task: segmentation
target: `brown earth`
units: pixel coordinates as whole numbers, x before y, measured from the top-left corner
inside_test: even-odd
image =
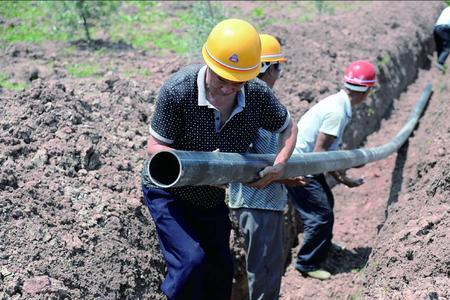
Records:
[[[13,75],[13,80],[31,80],[31,86],[18,94],[3,89],[0,94],[0,206],[0,299],[165,299],[158,289],[165,271],[153,223],[142,201],[139,175],[144,157],[148,127],[158,87],[185,62],[183,58],[168,54],[163,59],[119,44],[109,48],[103,56],[92,53],[80,43],[76,54],[65,51],[67,44],[46,43],[42,45],[15,44],[3,51],[0,57],[0,69]],[[375,2],[354,11],[325,16],[300,25],[295,23],[268,25],[262,30],[283,37],[286,42],[285,48],[289,61],[275,91],[297,119],[309,106],[338,89],[344,66],[353,59],[370,59],[378,65],[380,91],[358,110],[345,138],[345,147],[382,145],[392,138],[403,124],[426,82],[432,81],[435,93],[414,135],[397,154],[359,169],[348,171],[352,175],[365,177],[366,184],[356,189],[334,188],[336,203],[335,242],[345,246],[344,250],[331,252],[327,265],[334,277],[326,282],[302,278],[289,264],[282,282],[281,299],[449,299],[450,273],[449,203],[450,179],[448,158],[450,126],[448,122],[450,78],[429,67],[434,46],[431,34],[433,24],[442,6],[440,2]],[[115,72],[98,74],[101,78],[72,79],[64,68],[67,63],[94,62],[114,66]],[[281,20],[291,19],[300,12],[293,10],[276,10],[272,15]],[[123,75],[126,70],[151,70],[149,78],[137,76],[127,80]],[[239,247],[234,247],[238,272],[242,275],[243,252]],[[243,298],[242,277],[238,277],[234,297]],[[297,227],[290,225],[291,245],[297,235]]]

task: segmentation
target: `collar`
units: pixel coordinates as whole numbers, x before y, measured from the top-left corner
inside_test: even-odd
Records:
[[[206,94],[206,89],[205,82],[207,66],[205,64],[199,71],[197,76],[198,96],[198,106],[207,106],[210,108],[215,108],[208,100]],[[237,104],[236,108],[244,108],[245,106],[245,88],[244,90],[245,84],[237,94]]]
[[[352,116],[352,109],[350,99],[347,93],[342,89],[341,89],[339,93],[344,101],[345,107],[345,112],[348,118],[351,118]]]

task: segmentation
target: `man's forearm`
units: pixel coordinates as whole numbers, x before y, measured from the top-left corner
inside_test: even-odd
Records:
[[[295,148],[297,136],[297,126],[294,124],[292,118],[287,128],[280,134],[279,141],[279,150],[274,161],[274,165],[279,164],[285,164],[289,159],[293,152]]]
[[[174,150],[174,148],[172,148],[168,145],[160,141],[155,139],[154,137],[150,136],[149,140],[148,138],[147,148],[147,152],[150,156],[162,151]]]

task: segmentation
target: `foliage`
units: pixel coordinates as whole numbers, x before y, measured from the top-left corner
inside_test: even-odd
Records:
[[[259,17],[257,18],[264,16],[264,9],[261,7],[257,7],[252,10],[252,15],[255,17]]]
[[[118,5],[121,3],[114,1],[93,1],[77,0],[75,1],[57,1],[49,3],[53,6],[55,13],[55,20],[58,25],[56,29],[57,30],[65,31],[72,35],[78,31],[83,29],[87,41],[92,41],[92,28],[99,26],[98,27],[105,29],[109,27],[111,23],[110,17],[117,11]]]
[[[0,15],[8,22],[7,26],[0,26],[0,42],[6,43],[10,43],[22,41],[29,42],[41,42],[47,40],[72,40],[84,36],[88,41],[92,40],[93,32],[93,28],[100,28],[107,29],[111,23],[110,19],[116,11],[120,3],[116,1],[92,1],[78,0],[76,1],[54,1],[48,2],[42,1],[2,1],[0,7]],[[81,29],[83,33],[80,34]]]
[[[377,65],[379,69],[389,64],[390,64],[391,60],[391,58],[389,54],[387,53],[385,53],[381,59],[377,61]]]
[[[333,14],[334,12],[334,8],[330,3],[323,0],[316,0],[318,1],[314,1],[315,6],[318,13],[321,14]]]
[[[10,43],[21,41],[37,43],[44,41],[71,41],[83,38],[89,41],[98,37],[111,42],[123,42],[135,48],[149,50],[154,54],[158,54],[168,50],[173,51],[178,54],[193,53],[198,54],[210,31],[220,21],[229,17],[247,19],[259,30],[264,30],[270,25],[277,22],[292,24],[311,20],[318,14],[330,14],[342,9],[353,9],[357,6],[362,5],[361,2],[330,1],[266,2],[262,5],[257,1],[249,13],[233,6],[233,10],[225,9],[224,2],[214,1],[186,1],[182,2],[142,1],[89,1],[85,0],[63,1],[0,1],[0,15],[3,23],[0,27],[0,47],[5,47]],[[279,10],[281,5],[283,9],[300,11],[300,15],[279,19],[274,18],[269,12]]]
[[[208,1],[196,1],[192,7],[190,13],[180,15],[180,18],[185,21],[188,26],[187,40],[189,45],[188,52],[192,53],[195,52],[199,52],[206,40],[210,32],[216,24],[225,19],[224,7],[221,3]]]
[[[371,107],[367,107],[367,115],[369,118],[375,115],[375,110]]]

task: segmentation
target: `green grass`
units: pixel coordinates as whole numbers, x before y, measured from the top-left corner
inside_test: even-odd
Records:
[[[226,18],[237,17],[249,20],[258,30],[263,31],[268,26],[276,23],[289,24],[293,22],[304,22],[312,20],[317,14],[332,14],[342,10],[354,9],[365,2],[320,1],[280,2],[266,2],[262,5],[258,3],[251,11],[245,14],[240,9],[226,10],[222,2],[212,1],[163,2],[153,1],[121,1],[117,10],[107,17],[111,25],[105,28],[106,18],[100,18],[90,30],[93,39],[101,38],[108,39],[114,42],[122,41],[136,48],[151,51],[154,55],[163,54],[168,50],[178,54],[193,53],[198,53],[208,34],[215,24]],[[65,19],[66,14],[73,16],[73,12],[63,11],[54,1],[0,1],[0,14],[8,25],[0,26],[0,47],[6,47],[9,43],[24,42],[39,43],[45,41],[72,41],[84,38],[84,32],[81,28],[63,27],[60,22]],[[277,19],[271,16],[270,11],[283,9],[300,11],[299,15],[290,18]]]
[[[123,72],[123,76],[126,78],[129,78],[137,76],[143,77],[147,77],[151,75],[152,74],[150,70],[147,68],[140,68],[142,69],[131,70],[127,70]]]
[[[180,37],[171,32],[173,22],[166,22],[169,18],[166,12],[158,9],[158,4],[151,2],[130,1],[123,3],[123,8],[117,17],[117,21],[113,24],[110,36],[113,41],[117,41],[122,40],[132,45],[133,47],[143,49],[150,49],[152,46],[163,49],[169,49],[179,53],[185,52],[187,46],[179,45],[178,41]],[[131,16],[125,12],[132,12]]]
[[[446,82],[444,81],[440,81],[437,86],[437,89],[440,94],[441,92],[441,94],[446,92],[447,88]]]
[[[367,115],[369,118],[375,115],[375,110],[371,107],[367,107]]]
[[[381,59],[377,63],[377,65],[379,69],[390,64],[391,60],[391,58],[389,54],[387,53],[385,53]]]
[[[13,82],[9,80],[9,75],[2,73],[0,73],[0,87],[7,90],[17,91],[21,91],[22,90],[28,86],[26,83]]]
[[[90,63],[85,63],[81,64],[75,64],[68,67],[67,69],[70,75],[77,78],[90,77],[98,75],[101,71],[100,67],[97,65]]]
[[[68,37],[66,33],[56,31],[55,25],[52,23],[51,18],[48,17],[51,12],[50,7],[45,2],[29,1],[1,1],[0,8],[0,14],[2,18],[9,21],[7,26],[0,26],[0,43],[5,44],[20,42],[30,42],[37,43],[48,40],[67,40]]]
[[[253,9],[252,12],[251,12],[254,17],[258,18],[263,17],[265,13],[264,12],[264,8],[260,7],[257,7]]]

